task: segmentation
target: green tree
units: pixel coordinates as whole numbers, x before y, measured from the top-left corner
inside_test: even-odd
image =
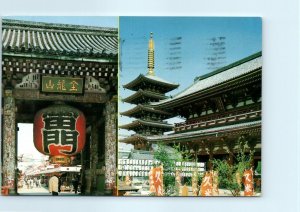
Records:
[[[213,169],[219,172],[219,186],[220,188],[224,188],[229,190],[233,196],[239,196],[242,188],[241,184],[241,180],[245,169],[247,169],[251,168],[251,163],[253,159],[254,150],[249,152],[251,153],[247,154],[246,155],[246,151],[247,141],[240,141],[239,143],[237,156],[235,157],[236,161],[233,165],[230,165],[227,160],[225,160],[213,159],[212,163],[213,165]]]
[[[172,147],[166,145],[161,142],[160,142],[155,149],[154,154],[154,158],[160,162],[156,165],[158,166],[162,165],[164,170],[163,180],[164,188],[164,192],[165,196],[177,196],[179,195],[179,191],[177,187],[175,185],[175,170],[176,166],[175,162],[182,162],[193,161],[193,159],[191,155],[187,149],[183,147],[179,144]],[[188,183],[191,184],[191,182]]]
[[[175,151],[174,155],[170,153],[167,149],[167,146],[159,142],[157,148],[154,153],[154,158],[159,161],[159,164],[157,164],[158,166],[162,165],[164,174],[163,175],[164,195],[167,196],[171,196],[175,191],[175,177],[171,174],[172,172],[175,168],[174,157],[179,157],[178,153],[175,149]]]
[[[259,174],[260,176],[261,172],[261,162],[258,162],[258,164],[256,170],[257,174]]]

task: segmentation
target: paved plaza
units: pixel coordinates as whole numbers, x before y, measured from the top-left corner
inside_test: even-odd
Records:
[[[51,192],[50,194],[47,188],[43,187],[35,187],[30,189],[26,188],[19,188],[18,190],[18,194],[24,196],[36,196],[34,195],[43,196],[52,196]],[[59,196],[77,196],[80,194],[76,194],[73,192],[61,192],[60,191]]]

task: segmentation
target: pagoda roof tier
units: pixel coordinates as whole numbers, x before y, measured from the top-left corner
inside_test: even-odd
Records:
[[[65,60],[67,57],[74,58],[80,57],[82,59],[97,61],[112,58],[117,58],[118,50],[118,31],[116,28],[96,27],[75,25],[46,23],[26,21],[3,19],[2,24],[2,47],[3,55],[25,56],[36,57],[50,56],[55,58],[64,57]]]
[[[188,103],[194,99],[202,96],[206,96],[210,93],[214,93],[214,90],[222,91],[226,87],[223,87],[231,84],[239,82],[239,79],[244,80],[255,80],[253,75],[257,76],[261,78],[262,58],[261,52],[257,53],[252,55],[229,65],[200,77],[189,87],[176,95],[168,99],[157,102],[150,103],[156,108],[170,108],[176,105],[182,105]]]
[[[138,119],[134,121],[128,124],[126,124],[118,127],[122,129],[132,130],[138,127],[144,126],[148,126],[163,129],[165,131],[169,131],[173,129],[173,125],[162,122],[151,121],[147,121]]]
[[[148,141],[147,137],[139,134],[136,134],[129,136],[125,138],[120,139],[119,142],[130,144],[132,144],[136,142],[146,142]]]
[[[127,97],[122,100],[125,102],[134,104],[145,103],[161,100],[169,98],[168,97],[162,94],[150,91],[148,91],[140,89],[141,90],[139,90],[130,96]]]
[[[175,84],[167,81],[156,76],[150,75],[146,75],[140,74],[139,76],[132,81],[127,84],[123,85],[123,87],[130,90],[137,91],[140,89],[148,88],[151,85],[153,85],[164,93],[166,93],[175,89],[179,86],[179,84]]]
[[[124,112],[121,112],[120,115],[128,116],[129,117],[133,117],[137,118],[144,114],[146,112],[157,114],[163,115],[162,116],[166,119],[174,116],[172,114],[161,110],[155,109],[151,107],[144,105],[139,104],[133,108]]]
[[[248,133],[257,134],[261,133],[261,120],[257,120],[259,121],[255,121],[224,126],[216,127],[200,130],[181,133],[175,134],[162,135],[158,135],[144,136],[139,134],[135,134],[126,138],[120,140],[120,142],[127,143],[133,143],[134,141],[153,142],[162,142],[160,141],[167,142],[193,141],[200,141],[207,138],[218,138],[222,136],[228,136],[228,134],[237,135],[246,134]]]

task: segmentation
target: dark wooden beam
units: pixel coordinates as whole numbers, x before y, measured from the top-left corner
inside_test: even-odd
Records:
[[[72,95],[52,94],[48,94],[42,93],[38,90],[28,89],[29,90],[21,89],[15,89],[13,94],[15,99],[20,100],[27,100],[48,101],[68,101],[72,102],[93,103],[104,103],[108,100],[108,96],[106,94],[100,93],[86,93],[83,95]]]

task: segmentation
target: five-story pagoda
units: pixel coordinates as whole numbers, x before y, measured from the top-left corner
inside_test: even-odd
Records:
[[[129,110],[119,113],[122,115],[135,118],[136,120],[128,124],[120,126],[121,129],[132,130],[136,132],[135,134],[121,140],[119,141],[121,142],[133,144],[135,149],[139,149],[148,150],[151,148],[151,144],[147,141],[149,136],[161,135],[165,132],[172,131],[173,126],[165,121],[164,120],[172,117],[172,114],[161,110],[155,109],[149,104],[152,102],[157,102],[168,98],[165,94],[168,92],[173,90],[179,86],[178,84],[174,84],[155,76],[154,67],[154,46],[153,35],[151,32],[148,48],[148,73],[145,75],[141,74],[136,78],[132,81],[127,84],[123,85],[123,87],[136,92],[135,93],[122,100],[124,102],[137,105],[135,107]]]

